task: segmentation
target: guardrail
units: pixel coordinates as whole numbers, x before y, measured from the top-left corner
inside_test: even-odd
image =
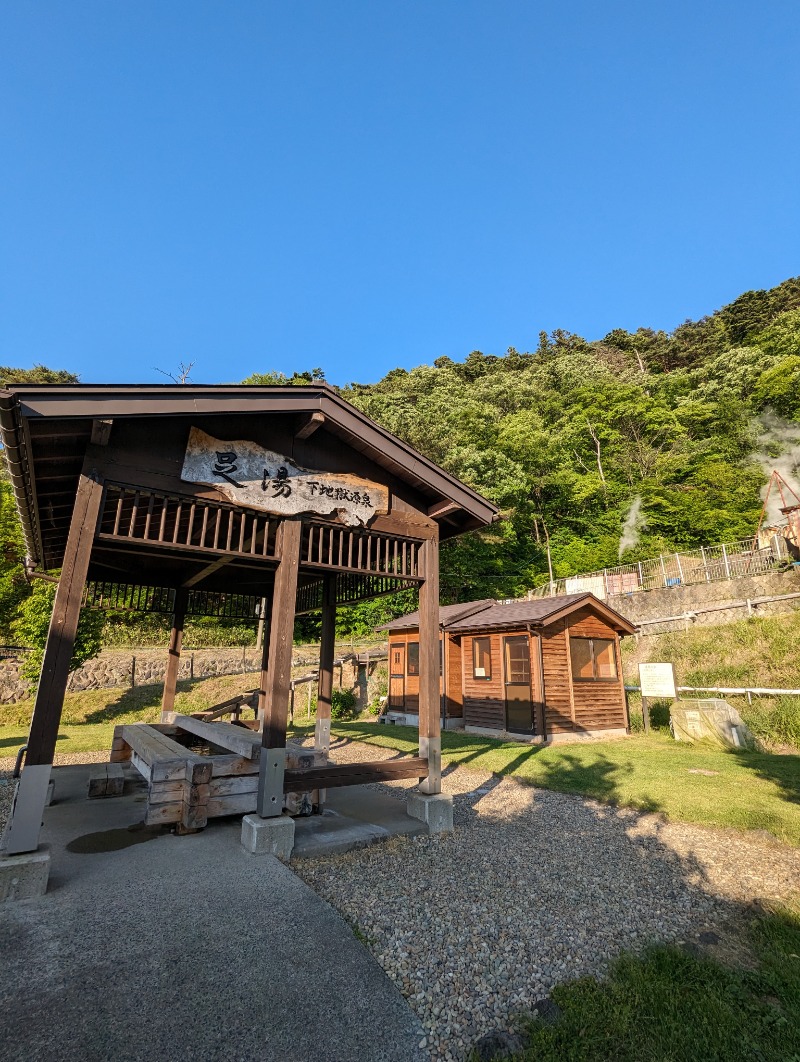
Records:
[[[722,602],[711,606],[701,607],[679,614],[670,616],[644,619],[636,621],[637,633],[643,636],[665,632],[655,632],[641,631],[642,627],[668,623],[683,622],[687,630],[690,622],[694,621],[698,615],[741,608],[746,608],[748,617],[752,616],[754,609],[761,605],[795,599],[800,599],[800,592],[781,595],[764,596],[736,601]]]
[[[755,687],[698,687],[676,686],[676,692],[703,693],[716,693],[737,696],[747,696],[748,703],[752,703],[752,696],[800,696],[800,689],[786,689]],[[641,687],[636,685],[624,685],[625,692],[641,692]]]

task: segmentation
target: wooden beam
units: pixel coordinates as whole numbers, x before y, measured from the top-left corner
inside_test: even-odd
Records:
[[[111,431],[113,424],[113,419],[97,419],[92,422],[92,430],[90,440],[91,444],[101,446],[106,446],[109,442]]]
[[[321,789],[388,781],[404,778],[424,779],[428,774],[429,766],[425,759],[416,757],[405,757],[400,759],[313,767],[309,768],[290,768],[285,771],[284,784],[284,792],[301,792],[317,788]]]
[[[184,589],[193,587],[231,562],[235,557],[228,555],[219,558],[188,579],[183,584]]]
[[[64,700],[86,576],[89,564],[95,531],[99,521],[103,491],[102,479],[87,459],[80,476],[61,575],[56,592],[35,702],[25,763],[8,833],[8,854],[16,854],[36,850]]]
[[[326,419],[324,414],[318,411],[312,413],[299,430],[295,433],[295,438],[304,440],[309,438],[321,427],[325,424]]]
[[[285,767],[286,734],[291,686],[291,671],[297,585],[303,525],[300,520],[284,520],[279,527],[278,551],[280,559],[276,572],[272,598],[272,610],[269,637],[269,653],[266,680],[262,685],[260,700],[260,713],[263,717],[262,748],[261,753],[257,812],[263,818],[282,814],[283,778]]]
[[[336,591],[336,575],[327,575],[324,580],[323,593],[322,621],[317,708],[315,730],[315,748],[328,752],[330,747],[331,708],[335,647]]]
[[[438,519],[446,516],[461,510],[462,507],[457,503],[449,500],[445,500],[434,505],[428,508],[428,516],[434,519]]]
[[[171,724],[206,741],[244,758],[255,759],[257,755],[261,737],[248,729],[221,722],[205,722],[194,717],[173,713],[168,720]]]
[[[438,536],[427,538],[420,549],[420,563],[425,580],[420,589],[419,600],[419,743],[420,757],[428,760],[428,775],[420,784],[420,791],[426,794],[437,794],[441,792],[440,684],[439,669],[439,571]]]
[[[83,590],[87,573],[95,530],[98,524],[103,488],[101,478],[85,467],[80,477],[64,560],[55,599],[35,702],[26,760],[27,764],[52,764],[63,700],[77,627]]]
[[[168,660],[165,674],[162,701],[162,722],[166,713],[172,711],[174,707],[182,644],[185,619],[189,596],[189,590],[182,588],[176,591],[173,617],[168,654]]]

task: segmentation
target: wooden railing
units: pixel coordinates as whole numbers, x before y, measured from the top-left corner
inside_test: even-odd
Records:
[[[309,523],[304,528],[301,550],[301,566],[364,572],[401,578],[418,576],[417,556],[420,542],[416,540],[338,526]]]
[[[123,485],[107,484],[98,539],[150,543],[155,545],[216,554],[276,559],[276,534],[279,521],[264,513],[197,499],[189,496],[169,495]]]

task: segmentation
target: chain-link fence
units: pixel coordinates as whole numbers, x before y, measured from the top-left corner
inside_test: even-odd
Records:
[[[529,593],[529,597],[543,597],[576,593],[591,592],[603,600],[610,596],[660,588],[726,580],[763,573],[781,567],[790,560],[786,540],[779,532],[772,535],[766,544],[760,545],[750,539],[661,555],[656,558],[559,579],[547,583]]]

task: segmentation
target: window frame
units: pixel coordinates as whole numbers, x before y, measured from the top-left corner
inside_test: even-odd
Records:
[[[617,649],[617,640],[615,636],[611,638],[575,635],[570,634],[570,668],[572,683],[619,683],[620,671]],[[592,666],[592,677],[575,676],[572,652],[572,642],[578,640],[590,643],[590,655]],[[596,640],[611,643],[615,673],[613,677],[597,676],[597,663],[594,644]]]
[[[483,636],[474,636],[472,639],[472,680],[480,682],[492,680],[492,660],[491,656],[492,642],[491,634]],[[482,675],[475,674],[478,668],[477,651],[479,643],[486,643],[488,659],[488,669],[482,669],[488,672]]]
[[[419,640],[415,641],[408,641],[406,644],[406,677],[419,677]],[[415,670],[412,670],[412,656],[415,656]],[[412,653],[412,646],[414,651]]]

